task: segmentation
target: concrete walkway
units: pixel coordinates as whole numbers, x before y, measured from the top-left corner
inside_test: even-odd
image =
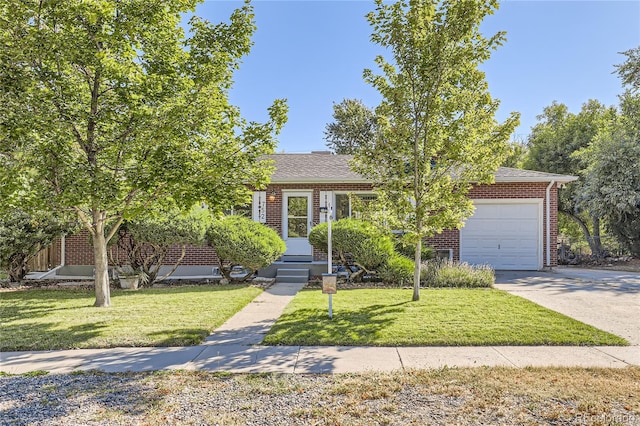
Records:
[[[640,365],[640,347],[636,341],[629,347],[556,347],[546,346],[524,347],[493,346],[489,347],[353,347],[261,346],[260,342],[286,306],[304,284],[280,283],[268,289],[214,332],[202,345],[190,347],[151,348],[126,348],[25,352],[0,352],[0,371],[12,374],[41,370],[62,374],[78,370],[101,370],[107,372],[167,370],[175,369],[231,372],[334,373],[453,367],[500,366],[516,367],[539,366],[624,367],[631,365]],[[527,276],[499,277],[498,287],[513,285],[508,291],[525,293],[524,298],[536,292],[526,290]],[[548,280],[558,278],[548,273],[534,273],[531,279]],[[640,325],[634,321],[636,331]],[[633,331],[626,338],[634,337]]]

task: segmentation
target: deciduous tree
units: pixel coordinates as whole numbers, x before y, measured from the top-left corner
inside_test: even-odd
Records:
[[[501,166],[520,169],[524,168],[524,165],[528,155],[528,147],[526,142],[515,141],[511,141],[509,144],[508,152],[506,157]]]
[[[327,145],[331,150],[337,154],[354,154],[361,147],[368,144],[373,140],[376,129],[376,123],[374,111],[366,106],[362,101],[354,99],[345,99],[341,102],[333,105],[333,116],[334,122],[328,123],[325,128],[324,137]]]
[[[628,60],[616,68],[627,90],[620,96],[620,104],[616,119],[608,121],[600,129],[592,144],[580,151],[576,156],[587,164],[584,174],[585,178],[584,190],[577,201],[591,210],[596,217],[604,218],[608,230],[612,232],[622,246],[627,248],[634,256],[640,256],[640,47],[624,52]]]
[[[625,62],[616,66],[617,72],[621,79],[623,84],[629,88],[632,92],[636,92],[640,91],[640,45],[638,47],[622,52],[627,58]]]
[[[22,280],[28,272],[27,264],[40,250],[53,242],[55,238],[67,233],[75,228],[74,224],[69,222],[63,218],[55,216],[49,212],[43,211],[36,213],[30,213],[20,209],[16,209],[0,216],[0,267],[7,270],[10,282],[17,282]]]
[[[203,199],[214,209],[231,207],[249,199],[246,184],[261,188],[268,180],[268,165],[257,161],[260,155],[274,151],[276,135],[286,120],[286,104],[278,99],[269,110],[270,120],[263,124],[243,121],[238,109],[227,102],[233,74],[243,56],[249,53],[254,25],[252,7],[247,3],[233,13],[227,23],[212,24],[195,16],[190,18],[187,36],[181,25],[182,19],[196,8],[196,0],[100,1],[65,1],[5,0],[0,8],[0,156],[12,165],[12,175],[0,177],[18,188],[27,177],[37,180],[51,195],[49,208],[74,211],[90,234],[94,249],[96,306],[110,306],[107,245],[124,219],[135,217],[158,199],[170,198],[180,207],[186,208]]]
[[[559,191],[559,211],[576,222],[580,226],[593,254],[597,256],[601,254],[602,248],[600,237],[600,216],[589,210],[586,204],[577,204],[584,191],[584,175],[583,170],[587,167],[586,158],[573,155],[577,152],[590,146],[602,126],[614,119],[616,113],[615,109],[606,107],[596,100],[590,100],[582,106],[581,112],[574,114],[569,111],[566,105],[555,102],[545,108],[542,114],[538,116],[538,122],[533,128],[528,140],[529,154],[525,163],[525,168],[555,173],[576,175],[582,178]]]
[[[358,171],[372,180],[386,206],[412,235],[416,244],[413,300],[419,299],[421,247],[422,239],[448,228],[460,227],[473,211],[473,205],[466,195],[474,183],[491,183],[496,170],[505,157],[509,137],[518,123],[518,116],[514,113],[501,125],[494,118],[499,102],[490,96],[484,73],[477,69],[504,40],[502,31],[486,39],[479,31],[480,22],[498,8],[498,1],[462,0],[411,0],[391,4],[376,0],[376,10],[367,16],[373,28],[372,41],[389,50],[391,58],[377,57],[376,62],[382,71],[380,76],[366,69],[363,77],[381,93],[383,100],[376,110],[378,130],[372,144],[357,153],[354,165]]]
[[[585,204],[596,217],[605,219],[607,229],[614,235],[621,245],[630,251],[632,255],[640,257],[640,133],[638,127],[640,116],[637,112],[630,116],[624,113],[624,104],[635,103],[634,109],[640,107],[640,99],[623,99],[623,112],[619,120],[601,130],[592,145],[581,154],[588,159],[589,166],[585,171],[585,181],[579,203]]]

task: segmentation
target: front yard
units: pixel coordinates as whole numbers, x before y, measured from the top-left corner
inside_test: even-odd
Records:
[[[2,332],[0,336],[0,351],[155,346],[174,346],[193,345],[201,342],[213,331],[258,295],[262,290],[254,287],[240,286],[184,286],[180,287],[131,291],[111,290],[112,306],[108,308],[96,308],[92,306],[96,296],[92,290],[35,290],[4,292],[0,294],[0,314],[2,318]]]
[[[457,346],[492,345],[628,345],[625,339],[600,330],[501,290],[489,289],[422,289],[420,302],[411,302],[411,290],[395,289],[355,289],[339,291],[333,298],[333,319],[328,318],[328,297],[317,290],[302,290],[289,305],[263,342],[272,345],[353,345],[376,346],[423,346],[434,345]]]
[[[341,290],[334,297],[334,318],[329,320],[327,296],[316,289],[300,291],[266,337],[263,343],[271,345],[333,345],[408,346],[449,345],[457,346],[490,345],[628,345],[624,339],[549,310],[519,297],[494,289],[422,289],[420,302],[411,302],[411,289],[361,289]],[[2,332],[0,336],[0,351],[153,346],[178,346],[199,344],[214,330],[258,295],[262,289],[246,286],[184,286],[133,291],[112,290],[112,308],[93,308],[94,294],[92,290],[50,290],[7,291],[0,294],[0,313],[2,317]]]

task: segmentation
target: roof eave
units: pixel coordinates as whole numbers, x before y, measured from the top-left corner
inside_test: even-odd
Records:
[[[549,182],[554,181],[559,184],[566,184],[578,180],[578,177],[574,176],[559,176],[555,177],[495,177],[495,182],[498,183],[540,182]],[[272,179],[270,183],[273,184],[326,184],[355,183],[353,184],[361,183],[372,184],[372,181],[365,179],[328,179],[324,180],[314,179]]]
[[[355,184],[360,183],[364,183],[371,184],[372,182],[366,179],[271,179],[270,183],[273,184],[328,184],[353,183]]]
[[[495,182],[506,183],[531,182],[551,182],[553,181],[559,184],[564,184],[572,182],[578,180],[578,177],[574,176],[563,175],[561,176],[555,176],[517,177],[503,177],[495,176]]]

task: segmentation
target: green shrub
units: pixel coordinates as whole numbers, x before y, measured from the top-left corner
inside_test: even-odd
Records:
[[[219,266],[222,273],[227,279],[232,280],[231,273],[234,266],[242,266],[250,271],[242,280],[247,279],[260,268],[270,265],[286,251],[285,243],[273,229],[247,218],[239,216],[227,216],[212,223],[206,234],[206,243],[214,248],[219,258]]]
[[[28,261],[37,255],[41,248],[48,246],[60,235],[69,233],[77,227],[74,223],[61,215],[49,211],[29,212],[18,209],[14,209],[0,217],[0,268],[7,273],[10,282],[17,282],[22,280],[28,272]],[[3,280],[0,286],[9,286]]]
[[[342,219],[332,223],[332,247],[333,255],[339,258],[341,263],[346,264],[351,256],[354,263],[366,270],[371,271],[386,263],[387,259],[394,255],[394,246],[392,236],[369,222],[355,219]],[[328,225],[324,223],[313,228],[308,239],[314,247],[325,252],[328,251],[327,239]]]
[[[467,288],[488,287],[492,287],[495,282],[495,276],[494,271],[489,265],[470,265],[464,262],[463,263],[447,260],[434,260],[423,263],[421,267],[421,281],[423,286],[428,287],[463,287]]]
[[[395,242],[395,251],[401,255],[409,259],[414,260],[415,258],[416,244],[411,239],[410,234],[405,234],[400,236],[396,237]],[[426,261],[435,258],[435,249],[432,247],[424,244],[424,241],[421,248],[421,260]]]
[[[141,279],[139,283],[143,286],[151,286],[157,281],[161,281],[171,275],[177,268],[185,256],[187,244],[198,246],[203,244],[206,229],[212,219],[209,211],[201,208],[194,208],[186,213],[174,207],[170,208],[159,207],[148,211],[145,215],[132,220],[126,220],[119,229],[115,237],[110,244],[118,248],[116,257],[110,249],[110,263],[116,266],[121,275],[133,270]],[[181,253],[164,276],[159,276],[160,268],[164,265],[171,248],[176,245],[180,245]]]
[[[411,260],[402,255],[396,254],[388,259],[385,265],[380,268],[379,273],[380,278],[386,283],[391,284],[395,284],[399,286],[408,285],[412,283],[414,274],[414,261]]]
[[[308,239],[310,244],[317,249],[323,251],[324,253],[328,253],[328,246],[327,239],[328,229],[328,225],[325,221],[325,223],[321,223],[313,227],[310,232]],[[334,225],[340,221],[332,223],[332,232],[333,232]]]
[[[336,222],[335,227],[332,231],[332,243],[337,251],[344,254],[350,253],[357,264],[367,270],[374,270],[383,264],[394,255],[394,247],[392,237],[388,234],[382,231],[371,223],[355,219],[343,219]]]

